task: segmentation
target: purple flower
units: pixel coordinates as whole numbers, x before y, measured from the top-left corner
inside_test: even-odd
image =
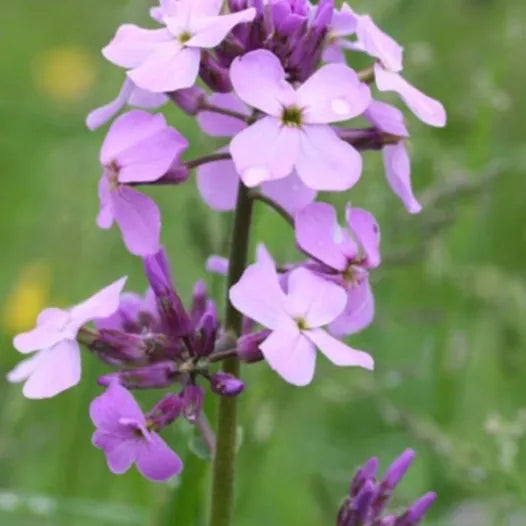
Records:
[[[213,209],[219,211],[229,211],[235,209],[240,178],[232,160],[227,159],[208,163],[198,168],[197,181],[199,191],[204,201]],[[302,183],[295,173],[279,180],[263,182],[261,186],[261,193],[275,201],[291,214],[293,214],[314,200],[316,196],[316,192]],[[232,137],[248,127],[243,120],[209,111],[203,111],[198,116],[198,121],[202,130],[209,135],[223,137]],[[209,98],[209,102],[219,107],[237,112],[248,117],[250,113],[249,108],[233,94],[214,94]]]
[[[163,0],[161,4],[161,10],[155,11],[155,17],[164,24],[164,28],[149,30],[130,24],[121,25],[114,38],[103,50],[104,56],[111,62],[129,70],[128,75],[137,86],[155,93],[169,92],[192,86],[197,79],[201,57],[201,49],[213,48],[220,44],[232,29],[238,24],[251,21],[256,13],[252,7],[233,14],[219,15],[222,3],[215,0]]]
[[[229,397],[233,397],[237,396],[243,392],[245,385],[241,380],[229,374],[222,372],[214,373],[210,378],[210,382],[212,391],[222,396]]]
[[[370,92],[368,87],[360,81],[352,69],[342,64],[329,64],[317,71],[297,89],[287,82],[285,72],[278,58],[267,50],[256,50],[236,59],[231,66],[231,79],[236,93],[244,102],[264,113],[264,117],[236,135],[229,146],[237,170],[246,186],[252,187],[266,181],[284,178],[296,170],[298,176],[305,185],[315,190],[341,191],[349,189],[360,177],[362,165],[361,156],[353,147],[341,140],[329,124],[344,121],[362,114],[370,103]]]
[[[120,295],[126,281],[123,277],[81,303],[67,310],[56,308],[48,308],[41,312],[37,320],[37,325],[34,329],[16,336],[13,341],[14,347],[20,352],[25,354],[37,351],[33,356],[17,365],[8,375],[8,380],[13,383],[25,381],[22,393],[28,398],[38,399],[51,397],[75,385],[80,381],[81,371],[80,349],[76,339],[79,328],[96,318],[108,316],[118,308]]]
[[[313,203],[298,213],[295,218],[296,241],[299,247],[322,265],[316,268],[323,276],[340,285],[347,294],[345,309],[329,326],[331,333],[340,337],[361,331],[371,323],[374,316],[374,298],[371,291],[368,278],[368,270],[377,267],[380,263],[379,245],[380,241],[380,232],[377,222],[369,212],[348,206],[346,210],[347,230],[338,225],[335,209],[327,203]]]
[[[239,282],[230,289],[230,300],[238,311],[273,331],[260,346],[262,352],[269,365],[289,383],[300,386],[310,384],[314,374],[317,348],[334,364],[340,366],[360,366],[371,370],[374,365],[373,359],[366,353],[355,350],[334,338],[321,328],[335,320],[344,310],[347,299],[347,295],[341,287],[317,276],[305,268],[299,268],[291,272],[288,278],[288,294],[283,291],[274,265],[269,260],[261,260],[246,269]]]
[[[128,250],[135,255],[144,256],[156,252],[159,248],[161,221],[159,210],[152,199],[128,185],[136,183],[151,183],[161,178],[178,160],[180,155],[188,146],[186,139],[176,130],[166,125],[163,115],[152,115],[144,111],[136,110],[122,115],[112,124],[101,149],[100,160],[104,170],[99,185],[100,211],[97,220],[98,227],[110,228],[115,220],[118,225]]]
[[[159,482],[165,481],[181,472],[183,464],[179,457],[171,450],[160,436],[148,427],[148,423],[142,411],[133,397],[124,387],[115,382],[110,385],[105,393],[93,400],[90,406],[90,416],[97,429],[94,433],[92,439],[94,446],[103,450],[105,454],[109,468],[115,474],[123,474],[135,463],[140,473],[148,479]]]
[[[86,122],[87,127],[91,130],[95,130],[106,123],[121,111],[125,105],[146,109],[151,109],[158,108],[165,104],[168,100],[167,96],[163,94],[149,92],[138,87],[128,78],[126,78],[117,97],[109,103],[92,111],[87,117]]]

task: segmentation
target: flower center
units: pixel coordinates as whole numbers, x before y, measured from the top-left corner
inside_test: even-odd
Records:
[[[282,112],[281,119],[283,125],[290,127],[301,127],[303,123],[303,110],[297,106],[291,106],[287,107],[284,107]]]
[[[309,327],[305,319],[300,317],[301,318],[297,318],[296,321],[298,327],[300,331],[308,330],[309,328]]]
[[[192,38],[192,34],[190,32],[186,31],[185,31],[179,35],[178,38],[179,42],[184,45],[185,44]]]
[[[119,167],[115,161],[111,161],[111,162],[106,168],[106,176],[109,182],[110,190],[111,191],[117,188],[119,185],[118,177],[119,173]]]

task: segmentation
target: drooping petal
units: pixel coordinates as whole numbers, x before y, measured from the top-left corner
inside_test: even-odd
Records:
[[[344,121],[362,114],[370,104],[371,96],[369,87],[360,81],[354,70],[344,64],[329,64],[324,66],[315,73],[297,90],[298,106],[304,109],[303,117],[306,124],[323,124]]]
[[[174,91],[193,86],[197,78],[199,69],[200,57],[200,49],[194,48],[182,47],[176,40],[165,44],[160,44],[141,65],[128,72],[129,77],[140,87],[146,90],[157,93],[161,93]]]
[[[123,184],[111,192],[111,199],[114,218],[120,229],[127,248],[133,255],[146,256],[157,252],[160,247],[161,216],[156,203],[149,197]]]
[[[145,426],[145,418],[141,409],[132,394],[117,382],[113,382],[104,393],[100,395],[91,402],[89,410],[90,417],[96,427],[102,431],[122,437],[133,437],[134,433],[130,426],[125,426],[120,423],[123,418],[135,422],[140,426]]]
[[[137,451],[136,464],[137,468],[142,475],[151,480],[158,482],[165,481],[178,474],[182,471],[183,463],[177,454],[169,447],[159,435],[155,433],[151,433],[147,440],[142,441]]]
[[[209,207],[218,211],[229,211],[234,209],[236,204],[239,182],[239,178],[232,160],[222,160],[205,164],[199,167],[197,171],[197,183],[200,195]]]
[[[39,399],[50,398],[78,384],[81,376],[81,367],[80,350],[78,344],[75,340],[65,340],[59,342],[52,347],[38,352],[35,356],[31,365],[33,369],[30,374],[23,388],[23,393],[25,397],[32,399]]]
[[[295,162],[297,158],[301,131],[294,128],[280,126],[279,121],[272,117],[264,117],[234,137],[230,145],[230,150],[236,169],[246,186],[253,187],[267,181],[283,178],[291,174]]]
[[[409,137],[409,133],[405,124],[404,114],[397,108],[389,104],[378,101],[372,101],[364,114],[365,118],[380,130],[390,134],[402,137]]]
[[[203,111],[198,114],[197,119],[201,130],[208,135],[222,137],[232,137],[248,126],[243,120],[233,117],[210,111]],[[216,93],[209,97],[209,102],[214,105],[224,109],[235,111],[244,115],[249,116],[250,112],[247,106],[237,97],[233,94]]]
[[[380,229],[376,220],[372,214],[364,209],[354,208],[349,205],[346,208],[346,216],[347,224],[360,244],[366,259],[365,264],[368,268],[373,268],[378,267],[381,261],[380,250]]]
[[[397,73],[387,71],[379,64],[375,64],[375,79],[377,87],[381,91],[394,91],[400,96],[411,111],[421,120],[425,123],[432,126],[441,127],[445,126],[447,118],[445,109],[439,101],[428,96],[413,86]]]
[[[133,83],[127,78],[126,78],[117,97],[113,101],[90,112],[86,119],[86,124],[89,129],[93,131],[107,122],[112,118],[126,105],[128,98],[132,92],[134,87]]]
[[[229,296],[231,301],[235,308],[246,316],[271,329],[276,328],[281,320],[289,317],[285,310],[286,297],[279,284],[279,278],[274,267],[264,262],[259,262],[248,267],[243,274],[240,280],[230,289]]]
[[[124,24],[118,28],[115,36],[112,40],[102,51],[105,58],[116,65],[126,68],[134,68],[139,66],[152,52],[160,43],[167,42],[173,40],[172,36],[166,28],[153,30],[141,28],[133,24]]]
[[[119,307],[121,294],[128,277],[122,277],[98,292],[83,302],[72,308],[71,313],[71,323],[77,327],[84,325],[84,324],[97,318],[104,318],[114,313]]]
[[[264,182],[261,187],[262,194],[270,198],[278,204],[290,214],[292,215],[314,201],[317,195],[316,191],[308,187],[298,178],[297,174],[293,172],[292,174],[282,179],[274,181]]]
[[[336,133],[330,126],[320,125],[306,125],[300,135],[300,145],[295,166],[298,176],[310,188],[321,191],[344,191],[352,187],[360,178],[362,167],[362,158],[358,151],[338,137]]]
[[[415,197],[413,193],[411,181],[411,172],[410,159],[404,142],[402,141],[394,145],[387,145],[382,149],[385,171],[387,180],[391,188],[394,192],[402,201],[408,212],[415,214],[421,211],[422,207]]]
[[[92,442],[94,446],[103,450],[105,454],[108,466],[111,472],[115,474],[123,474],[129,470],[136,458],[138,449],[140,444],[138,440],[132,439],[123,440],[123,439],[114,435],[105,432],[101,430],[96,430],[92,437]]]
[[[220,16],[212,16],[196,17],[190,20],[190,24],[188,28],[189,32],[193,35],[186,43],[187,46],[201,48],[213,48],[220,44],[234,27],[240,23],[252,21],[256,15],[256,11],[253,7],[233,13]]]
[[[289,277],[288,282],[287,311],[294,319],[301,319],[308,328],[315,328],[323,326],[335,320],[343,311],[347,302],[347,294],[344,288],[317,275],[305,268],[301,267],[292,271]]]
[[[297,326],[291,319],[287,322],[282,324],[260,345],[260,349],[271,368],[277,372],[280,376],[293,385],[302,386],[308,385],[312,380],[315,372],[316,352],[314,346],[300,331]]]
[[[296,102],[296,94],[294,89],[285,79],[286,75],[279,59],[269,51],[260,49],[246,54],[235,59],[230,68],[230,78],[236,94],[247,104],[260,110],[267,114],[277,117],[281,115],[284,106],[288,106]]]
[[[361,283],[356,286],[352,287],[348,290],[348,297],[347,304],[342,314],[329,325],[329,332],[335,337],[340,338],[360,332],[369,326],[372,322],[374,318],[375,307],[374,298],[368,280],[364,279]]]
[[[348,260],[346,256],[342,251],[338,242],[343,235],[337,221],[336,213],[334,207],[326,203],[313,203],[296,214],[295,219],[295,227],[296,241],[299,247],[310,256],[318,260],[332,268],[339,271],[344,271],[348,264]],[[358,252],[357,246],[355,251]]]
[[[356,350],[348,346],[335,338],[322,329],[314,329],[305,332],[305,336],[333,363],[338,366],[357,366],[370,370],[374,370],[374,361],[370,355],[362,351]]]

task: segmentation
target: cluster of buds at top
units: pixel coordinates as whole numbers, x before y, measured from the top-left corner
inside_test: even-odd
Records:
[[[374,318],[374,299],[368,275],[380,265],[380,229],[371,212],[348,204],[343,227],[333,206],[316,200],[319,191],[338,192],[350,190],[362,176],[362,151],[381,150],[389,185],[411,214],[421,209],[412,189],[409,158],[405,143],[409,135],[402,111],[374,98],[384,92],[395,92],[416,117],[430,126],[445,126],[446,116],[443,106],[403,79],[403,48],[377,26],[369,16],[356,13],[346,4],[337,9],[333,0],[321,0],[315,5],[306,0],[162,0],[149,12],[157,27],[151,30],[125,23],[102,52],[107,60],[126,70],[126,79],[116,99],[88,115],[87,125],[94,130],[114,118],[101,147],[98,227],[108,229],[115,223],[129,252],[143,258],[150,287],[144,297],[123,293],[124,277],[72,309],[45,309],[38,318],[36,328],[15,338],[14,345],[21,353],[36,353],[8,374],[11,382],[25,381],[23,393],[30,398],[48,398],[78,383],[81,375],[79,342],[116,370],[98,379],[108,390],[93,402],[91,416],[97,428],[93,444],[104,449],[112,472],[124,473],[134,461],[145,476],[159,481],[179,472],[182,464],[157,433],[180,416],[198,425],[205,387],[222,396],[236,396],[245,389],[242,380],[214,370],[215,363],[235,357],[248,364],[264,360],[287,382],[301,386],[312,382],[318,350],[336,366],[374,367],[373,357],[340,341],[366,328]],[[258,247],[256,260],[229,289],[230,304],[245,317],[242,332],[234,335],[224,328],[202,282],[196,285],[191,309],[186,310],[174,287],[161,243],[161,212],[153,199],[139,190],[141,186],[186,184],[195,169],[198,191],[208,206],[217,211],[232,211],[239,199],[264,201],[291,224],[303,261],[277,263],[263,245]],[[197,159],[184,158],[190,142],[161,115],[147,111],[171,103],[194,117],[204,134],[226,139],[222,148]],[[143,413],[128,390],[175,388],[148,413]],[[215,255],[208,262],[208,270],[225,274],[231,262]],[[346,62],[358,54],[369,56],[370,66],[360,71]],[[352,122],[359,117],[369,122],[365,128]],[[118,115],[128,105],[133,109]]]
[[[378,459],[374,458],[369,459],[357,472],[353,480],[348,494],[339,512],[337,520],[337,526],[416,526],[420,524],[428,510],[436,499],[436,494],[432,492],[427,493],[405,510],[397,514],[385,514],[385,510],[391,499],[394,490],[409,468],[415,456],[413,450],[407,450],[392,463],[379,483],[375,479],[378,466]]]

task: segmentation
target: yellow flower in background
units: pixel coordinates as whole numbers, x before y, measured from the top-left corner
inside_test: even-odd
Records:
[[[95,60],[89,52],[77,46],[65,46],[46,50],[36,57],[34,68],[34,79],[37,86],[44,94],[53,99],[60,101],[74,101],[81,98],[91,87],[95,81],[96,75]]]
[[[34,326],[38,315],[40,311],[46,308],[48,302],[51,282],[51,272],[48,265],[41,262],[36,262],[22,269],[11,293],[6,299],[4,303],[3,321],[6,331],[15,334],[26,330]]]

